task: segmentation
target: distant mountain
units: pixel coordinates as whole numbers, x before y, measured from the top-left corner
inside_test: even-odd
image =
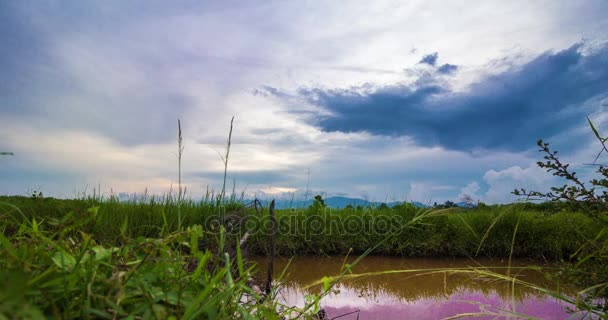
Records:
[[[362,199],[344,197],[338,196],[330,197],[324,200],[326,205],[331,208],[343,208],[349,205],[354,207],[361,206],[365,207],[375,205],[375,203]]]
[[[421,208],[430,208],[431,206],[424,204],[420,202],[414,201],[416,202],[409,202],[416,207]]]
[[[366,207],[373,207],[378,206],[383,202],[373,202],[357,198],[351,198],[339,196],[335,196],[324,199],[326,206],[332,208],[343,208],[349,205],[355,207],[359,206]],[[313,199],[303,200],[288,200],[280,199],[275,201],[275,208],[279,209],[302,208],[306,208],[313,204]],[[414,206],[420,208],[428,208],[429,206],[419,202],[409,202]],[[402,202],[389,202],[386,206],[392,207],[404,203]],[[270,200],[261,200],[266,207],[269,204]]]
[[[463,208],[472,208],[476,207],[476,205],[471,203],[463,202],[459,202],[455,204],[458,205],[456,206]]]

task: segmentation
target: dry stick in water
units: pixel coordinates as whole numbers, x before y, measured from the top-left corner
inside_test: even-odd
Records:
[[[242,249],[243,247],[246,243],[246,242],[249,238],[251,235],[251,234],[248,230],[244,235],[239,242],[239,245]]]
[[[274,215],[275,200],[272,200],[269,207],[269,212],[271,225],[270,244],[270,249],[268,270],[267,277],[265,292],[268,298],[270,294],[272,287],[272,277],[274,269],[275,242],[276,226],[275,213]]]
[[[250,208],[252,205],[255,211],[257,215],[259,213],[258,209],[259,201],[256,197],[253,201],[246,205],[245,206],[246,208]],[[239,243],[240,247],[243,248],[243,247],[246,243],[246,242],[251,235],[250,231],[246,231],[246,232],[241,239]]]

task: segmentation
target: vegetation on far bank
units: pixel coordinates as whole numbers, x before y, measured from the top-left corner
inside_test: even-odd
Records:
[[[459,208],[436,210],[437,214],[429,214],[424,223],[411,228],[402,228],[403,224],[411,220],[423,211],[434,211],[406,204],[393,207],[333,209],[315,205],[303,209],[277,210],[278,231],[276,245],[277,254],[286,256],[311,254],[316,255],[343,254],[351,250],[355,254],[364,252],[376,243],[383,241],[371,254],[402,256],[458,256],[473,257],[478,256],[502,258],[511,256],[551,261],[570,260],[571,256],[591,241],[601,242],[608,239],[608,234],[600,234],[603,227],[583,213],[563,210],[553,211],[554,206],[550,204],[522,204],[487,206],[467,209]],[[267,211],[250,209],[235,201],[222,206],[213,201],[182,201],[179,207],[171,197],[125,202],[112,198],[104,200],[96,199],[66,200],[37,197],[0,197],[0,202],[12,205],[21,209],[10,214],[17,219],[22,213],[26,218],[44,222],[50,219],[63,219],[68,212],[85,215],[89,207],[97,207],[97,223],[83,225],[79,231],[89,233],[97,242],[112,245],[120,245],[127,238],[157,238],[168,232],[178,232],[178,209],[181,215],[182,227],[198,225],[204,226],[206,231],[213,235],[218,230],[212,230],[223,219],[227,223],[228,232],[236,235],[243,234],[248,231],[252,234],[248,244],[249,254],[264,255],[268,252],[268,231]],[[389,240],[384,238],[390,233],[394,233]],[[517,236],[513,240],[513,233],[517,227]]]

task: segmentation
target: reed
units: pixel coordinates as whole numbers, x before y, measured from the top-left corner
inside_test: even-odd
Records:
[[[601,233],[604,227],[583,213],[563,211],[551,214],[516,205],[499,207],[490,206],[477,209],[453,209],[438,211],[426,216],[423,224],[411,225],[411,221],[421,214],[422,210],[411,206],[401,206],[390,209],[329,209],[321,211],[310,208],[295,210],[276,210],[278,230],[276,237],[276,254],[283,256],[318,254],[324,255],[344,254],[352,250],[353,254],[359,254],[380,243],[371,253],[377,255],[404,256],[450,256],[507,258],[512,257],[557,261],[566,260],[592,239],[597,243],[608,240],[608,233]],[[251,209],[244,209],[242,202],[235,200],[218,205],[218,195],[211,191],[201,200],[180,199],[170,194],[159,196],[135,197],[127,201],[122,201],[115,197],[92,199],[63,200],[50,198],[15,197],[0,197],[0,201],[22,209],[19,214],[12,212],[16,219],[22,214],[29,220],[61,219],[69,212],[82,213],[91,207],[98,207],[98,220],[96,224],[84,226],[81,231],[89,233],[99,242],[115,245],[120,244],[121,232],[116,226],[123,226],[124,233],[129,237],[160,237],[165,232],[179,232],[180,221],[185,228],[195,225],[208,226],[210,221],[219,221],[225,213],[240,212],[238,228],[231,230],[235,235],[250,232],[249,253],[263,255],[269,253],[268,232],[263,226],[268,225],[268,216]],[[388,241],[384,239],[394,231],[398,231]],[[517,237],[512,236],[517,227]]]

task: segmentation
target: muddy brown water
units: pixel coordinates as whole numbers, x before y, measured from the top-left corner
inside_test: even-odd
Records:
[[[510,269],[508,261],[497,259],[481,259],[405,258],[368,256],[351,269],[354,274],[368,274],[367,276],[344,279],[327,295],[321,299],[320,305],[327,313],[329,319],[351,320],[382,319],[440,319],[469,314],[458,319],[525,319],[528,315],[536,319],[583,319],[583,313],[569,314],[566,309],[569,305],[528,287],[481,274],[486,271],[512,276],[520,280],[554,290],[558,289],[568,294],[574,294],[572,290],[560,283],[552,272],[541,272],[533,266],[551,267],[534,261],[512,260]],[[339,275],[344,262],[344,257],[317,257],[303,256],[293,258],[286,270],[289,259],[278,258],[275,265],[275,279],[286,269],[285,278],[280,281],[279,302],[287,306],[305,306],[307,296],[322,293],[322,284],[312,285],[324,277]],[[258,278],[265,278],[267,262],[266,257],[254,257],[257,266]],[[468,270],[464,273],[445,272],[444,268]],[[345,263],[351,263],[355,258],[348,258]]]

